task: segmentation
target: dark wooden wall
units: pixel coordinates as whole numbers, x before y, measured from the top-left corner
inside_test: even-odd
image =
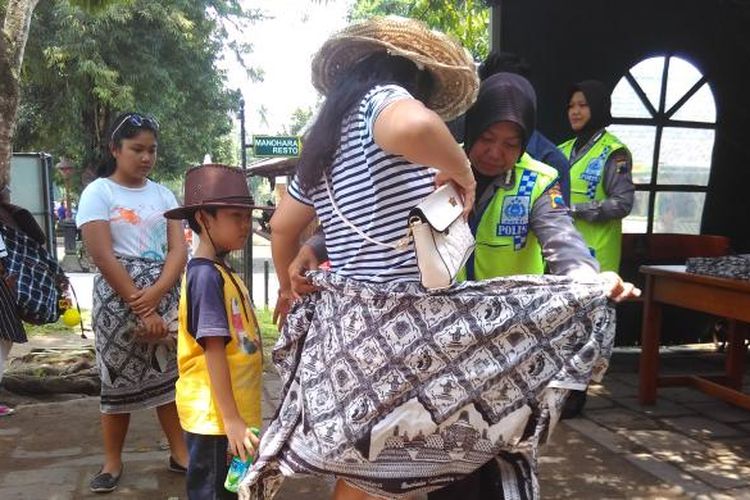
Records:
[[[735,250],[750,253],[750,76],[750,2],[743,0],[633,0],[626,2],[606,2],[599,0],[496,0],[501,9],[500,48],[523,56],[532,64],[532,79],[539,97],[539,129],[557,142],[570,135],[564,110],[566,93],[571,83],[588,78],[600,79],[613,88],[626,70],[647,57],[670,53],[690,61],[708,78],[716,99],[718,119],[711,177],[704,212],[702,233],[730,236]]]

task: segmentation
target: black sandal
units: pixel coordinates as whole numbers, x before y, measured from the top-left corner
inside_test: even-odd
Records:
[[[169,457],[169,462],[168,469],[173,472],[184,474],[188,471],[186,467],[179,464],[172,456]]]
[[[102,473],[101,470],[92,478],[89,484],[90,490],[95,493],[108,493],[114,491],[117,487],[122,474],[122,467],[119,474],[116,477],[109,473]]]

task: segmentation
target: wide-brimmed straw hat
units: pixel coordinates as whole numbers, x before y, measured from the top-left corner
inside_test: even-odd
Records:
[[[270,207],[256,206],[250,194],[245,174],[240,168],[219,164],[206,164],[189,169],[186,175],[184,189],[184,206],[164,212],[164,216],[169,219],[185,219],[198,209],[211,207],[226,208],[268,209]]]
[[[479,85],[474,63],[468,51],[447,35],[430,29],[420,21],[396,16],[376,17],[348,26],[327,40],[312,60],[312,83],[324,96],[350,68],[375,52],[386,52],[391,55],[404,57],[412,61],[421,69],[428,71],[434,79],[434,89],[425,104],[447,121],[463,113],[475,100]]]

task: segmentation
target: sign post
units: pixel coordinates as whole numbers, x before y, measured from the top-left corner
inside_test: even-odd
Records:
[[[253,135],[253,154],[257,157],[299,157],[301,149],[301,142],[299,136],[281,136]]]

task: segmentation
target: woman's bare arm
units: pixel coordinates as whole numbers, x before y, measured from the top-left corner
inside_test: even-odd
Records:
[[[476,185],[466,154],[456,142],[446,125],[438,115],[424,106],[421,102],[415,99],[402,99],[394,102],[381,111],[374,123],[374,140],[383,150],[402,156],[411,162],[435,168],[445,177],[457,184],[463,195],[467,214],[473,208]]]
[[[95,220],[84,224],[81,228],[83,241],[92,260],[104,278],[117,293],[127,302],[132,295],[139,291],[121,263],[115,257],[109,221]]]

